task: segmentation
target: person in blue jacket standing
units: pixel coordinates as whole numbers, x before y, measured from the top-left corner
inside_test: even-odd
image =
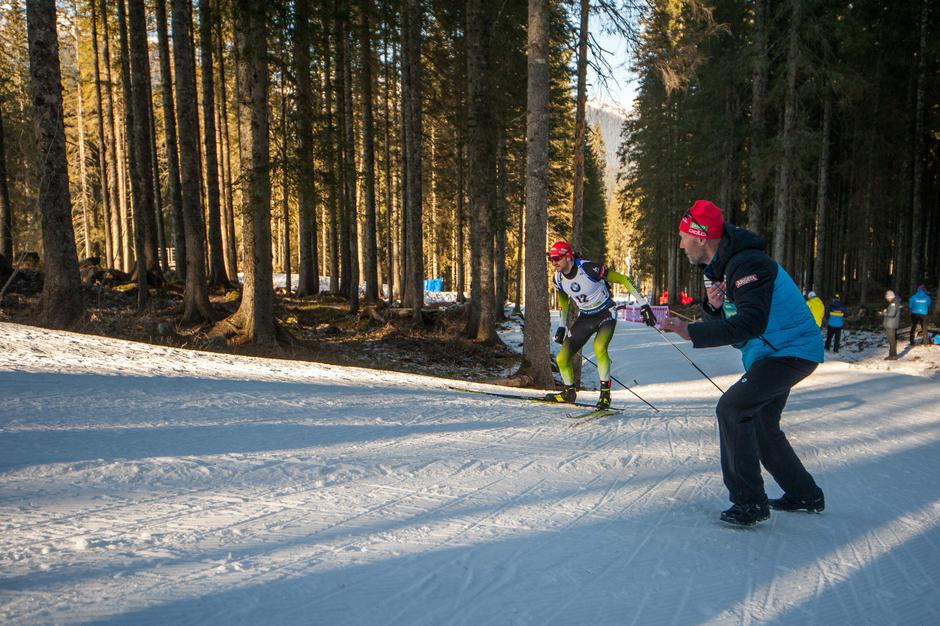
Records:
[[[828,307],[827,328],[827,334],[825,342],[825,350],[829,351],[834,338],[833,353],[839,353],[841,335],[844,322],[844,311],[838,292],[834,296]]]
[[[921,328],[922,338],[922,342],[925,346],[928,342],[928,334],[926,328],[926,318],[928,314],[931,303],[931,297],[927,294],[925,285],[921,284],[910,298],[908,304],[911,311],[911,327],[909,341],[909,345],[914,345],[916,329],[919,323]]]
[[[706,200],[696,201],[680,222],[680,245],[691,263],[702,268],[706,279],[706,296],[702,303],[703,319],[692,324],[672,315],[663,320],[662,329],[675,332],[698,348],[732,345],[741,351],[745,374],[723,394],[716,408],[720,438],[721,470],[733,506],[721,514],[720,519],[733,525],[750,526],[769,518],[771,506],[775,510],[821,512],[826,507],[823,493],[796,454],[779,424],[792,387],[812,373],[825,356],[820,331],[796,284],[784,269],[764,252],[765,244],[760,235],[724,222],[720,208]],[[768,500],[761,474],[761,463],[785,492],[781,498]]]

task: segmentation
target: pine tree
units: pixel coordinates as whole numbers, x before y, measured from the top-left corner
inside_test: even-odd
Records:
[[[36,143],[42,158],[40,165],[41,178],[38,193],[38,202],[41,213],[44,275],[42,298],[43,321],[52,327],[65,328],[73,326],[81,320],[84,310],[78,267],[78,261],[71,219],[71,205],[66,157],[63,115],[61,74],[56,26],[55,4],[53,0],[30,0],[26,3],[28,42],[33,109],[35,118]]]

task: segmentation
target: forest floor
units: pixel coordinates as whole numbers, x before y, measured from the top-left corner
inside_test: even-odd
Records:
[[[466,321],[466,307],[455,303],[437,302],[426,303],[426,323],[419,325],[406,312],[362,305],[358,313],[351,314],[346,299],[324,293],[300,299],[279,288],[275,296],[275,316],[278,326],[278,346],[269,349],[248,345],[213,334],[213,324],[179,325],[183,310],[183,286],[176,282],[150,289],[150,303],[142,314],[137,311],[135,284],[97,285],[85,288],[86,318],[76,332],[167,346],[225,353],[363,367],[408,373],[425,374],[471,381],[485,381],[508,377],[519,367],[519,354],[503,344],[487,346],[462,336]],[[37,325],[39,319],[41,288],[27,273],[12,286],[0,304],[0,321]],[[241,294],[233,289],[215,289],[210,292],[210,301],[220,321],[237,311]]]

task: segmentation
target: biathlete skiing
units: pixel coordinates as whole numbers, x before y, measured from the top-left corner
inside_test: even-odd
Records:
[[[556,290],[561,311],[561,323],[555,335],[556,341],[563,344],[556,358],[564,386],[561,391],[547,394],[544,400],[562,403],[575,403],[577,394],[571,357],[578,353],[590,337],[594,335],[594,351],[600,383],[600,397],[596,405],[599,410],[609,408],[611,404],[611,390],[610,361],[607,350],[616,326],[617,316],[608,281],[622,285],[629,290],[642,305],[641,310],[642,320],[649,326],[656,326],[656,318],[649,304],[638,291],[628,277],[604,266],[579,257],[567,242],[559,241],[552,244],[547,256],[555,271],[553,282]],[[580,312],[568,333],[566,325],[569,304],[573,298]]]

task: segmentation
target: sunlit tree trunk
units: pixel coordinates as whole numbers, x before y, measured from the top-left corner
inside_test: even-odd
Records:
[[[242,235],[245,254],[243,291],[239,310],[229,319],[248,340],[258,345],[272,345],[275,341],[274,301],[272,257],[269,133],[269,108],[268,103],[269,81],[267,51],[265,5],[254,0],[234,0],[233,7],[235,41],[237,49],[237,77],[240,101],[239,110],[241,168],[243,229]]]
[[[402,126],[405,139],[403,152],[404,168],[404,201],[402,214],[404,223],[405,277],[403,284],[403,303],[413,310],[414,320],[421,321],[424,301],[423,283],[424,273],[422,215],[422,157],[421,150],[423,142],[422,103],[422,71],[421,60],[423,8],[420,0],[405,0],[402,15]]]
[[[112,247],[113,258],[110,265],[115,268],[126,269],[127,262],[123,232],[122,217],[125,213],[123,207],[124,201],[119,170],[123,171],[123,160],[118,149],[119,140],[115,118],[112,74],[111,67],[109,24],[107,5],[106,0],[100,0],[100,11],[103,34],[103,55],[102,59],[105,71],[105,125],[107,148],[107,163],[109,187],[108,192],[110,199],[110,211]]]
[[[360,0],[360,85],[362,113],[362,156],[364,203],[365,211],[364,230],[363,271],[365,282],[365,298],[367,302],[374,303],[378,300],[379,292],[377,273],[376,210],[375,185],[375,160],[372,73],[372,36],[370,19],[373,8],[373,0]]]
[[[27,0],[26,7],[30,83],[33,109],[35,137],[39,154],[43,156],[40,163],[38,198],[42,234],[44,277],[41,301],[44,323],[57,328],[72,327],[81,321],[84,311],[76,248],[72,224],[63,112],[61,75],[56,28],[56,13],[54,0]]]
[[[208,248],[208,277],[210,285],[223,285],[228,283],[222,247],[221,208],[218,175],[218,151],[216,142],[214,88],[212,29],[213,20],[209,0],[199,0],[199,32],[201,67],[203,138],[203,146],[205,157],[205,165],[204,172],[207,204]]]
[[[476,280],[471,279],[471,296],[468,334],[473,338],[488,343],[496,342],[495,315],[494,252],[492,216],[495,210],[495,127],[489,86],[489,50],[491,34],[491,17],[482,0],[468,0],[466,20],[468,127],[468,158],[469,170],[468,191],[471,226],[471,252]]]
[[[550,323],[548,304],[548,283],[544,249],[547,231],[549,132],[549,112],[548,13],[547,0],[528,0],[528,33],[527,142],[525,228],[525,300],[526,308],[523,335],[523,359],[519,374],[527,376],[534,387],[553,388],[549,345]]]
[[[211,321],[214,317],[208,298],[208,289],[206,281],[205,232],[199,175],[198,120],[196,99],[195,66],[192,21],[192,6],[189,0],[172,0],[173,55],[174,59],[178,135],[180,158],[181,193],[186,254],[186,279],[184,293],[183,322]]]
[[[180,178],[176,118],[176,110],[173,98],[173,81],[170,67],[169,43],[165,0],[155,0],[155,10],[158,38],[158,47],[161,78],[161,91],[164,120],[164,138],[167,157],[167,189],[169,197],[176,272],[179,277],[185,279],[186,263],[185,237],[184,233],[182,199],[180,188]]]
[[[10,203],[6,164],[3,117],[3,103],[0,101],[0,255],[4,256],[9,264],[13,262],[13,212]]]
[[[223,24],[220,11],[216,11],[217,24],[216,37],[219,82],[218,80],[218,113],[220,121],[219,134],[222,151],[222,162],[221,167],[223,187],[224,207],[223,252],[227,277],[234,284],[238,285],[238,249],[235,232],[234,193],[233,187],[231,157],[232,146],[230,138],[228,112],[227,84],[225,66],[225,52],[223,44]]]
[[[575,250],[580,250],[583,244],[583,211],[584,189],[584,153],[586,141],[586,77],[588,33],[590,6],[589,0],[580,0],[580,24],[578,44],[575,134],[574,157],[574,170],[572,216],[572,227],[569,241]]]
[[[294,72],[296,79],[296,119],[298,155],[297,183],[298,187],[298,225],[299,237],[298,296],[313,295],[319,293],[319,273],[314,181],[313,130],[311,119],[313,112],[311,82],[311,60],[310,51],[312,32],[310,0],[295,0],[294,53]]]
[[[88,206],[87,175],[85,149],[84,97],[81,75],[81,65],[77,63],[76,70],[77,122],[78,134],[80,191],[81,195],[79,200],[82,214],[82,230],[84,257],[88,258],[92,256],[91,243],[91,227]],[[79,45],[79,36],[77,24],[73,21],[72,28],[72,34],[77,56]]]
[[[157,244],[155,235],[154,204],[150,127],[150,91],[149,87],[150,69],[147,44],[146,19],[142,0],[131,0],[128,13],[129,51],[130,55],[131,99],[126,106],[133,114],[126,115],[131,131],[131,172],[133,211],[135,226],[135,253],[137,257],[138,285],[138,308],[143,308],[149,299],[147,274],[160,271],[156,252]],[[119,0],[119,19],[121,15],[123,0]]]

